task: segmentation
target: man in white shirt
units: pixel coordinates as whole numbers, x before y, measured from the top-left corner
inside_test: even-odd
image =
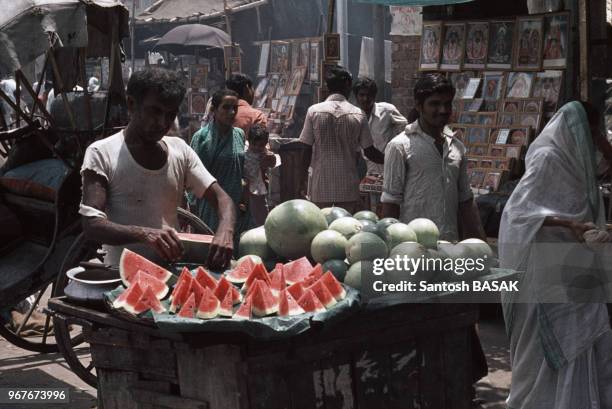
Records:
[[[90,145],[87,149],[81,171],[83,182],[83,194],[80,212],[83,217],[83,229],[88,239],[107,245],[108,254],[105,261],[110,264],[116,264],[123,248],[127,247],[147,257],[173,261],[180,258],[183,248],[174,229],[177,225],[177,208],[180,204],[185,190],[189,190],[199,197],[203,197],[215,207],[219,215],[220,223],[209,250],[208,265],[212,268],[223,268],[229,264],[233,248],[233,233],[236,216],[231,198],[222,190],[204,166],[195,152],[180,138],[166,136],[178,112],[185,90],[176,74],[160,68],[152,68],[134,73],[130,78],[127,89],[127,99],[130,121],[125,130]]]
[[[455,91],[449,80],[438,74],[427,74],[418,81],[414,89],[416,108],[420,116],[416,121],[408,125],[404,131],[389,142],[385,151],[384,181],[382,199],[384,217],[395,217],[407,223],[416,218],[427,218],[435,222],[440,231],[441,239],[455,241],[461,238],[477,238],[486,239],[477,208],[474,201],[467,174],[467,162],[464,145],[454,136],[452,131],[446,126],[452,112],[452,101]]]
[[[352,213],[358,210],[359,196],[359,178],[357,164],[358,156],[363,151],[366,157],[376,163],[382,164],[385,156],[374,147],[366,116],[360,109],[348,102],[352,86],[351,73],[340,67],[330,70],[329,76],[325,79],[330,95],[324,102],[311,106],[308,110],[300,140],[306,147],[304,175],[306,175],[308,166],[312,167],[312,178],[309,192],[310,200],[322,208],[333,206],[342,207]]]
[[[384,102],[375,102],[377,94],[377,86],[375,81],[366,77],[361,77],[353,84],[353,93],[360,108],[365,112],[371,132],[374,147],[384,153],[387,143],[397,135],[403,131],[407,124],[407,120],[398,110],[394,105]],[[384,166],[366,159],[367,167],[367,173],[371,175],[383,175]]]

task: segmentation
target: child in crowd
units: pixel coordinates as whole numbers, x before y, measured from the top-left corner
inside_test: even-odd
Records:
[[[248,137],[248,147],[245,154],[245,177],[247,185],[250,213],[251,211],[251,221],[255,227],[263,225],[268,214],[268,207],[267,198],[268,190],[266,172],[277,164],[276,156],[267,147],[268,144],[269,134],[265,127],[258,125],[254,125],[250,130]]]

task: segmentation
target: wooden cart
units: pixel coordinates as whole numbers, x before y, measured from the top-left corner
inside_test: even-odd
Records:
[[[282,341],[257,341],[237,334],[175,333],[162,332],[154,327],[118,319],[110,314],[71,304],[64,297],[49,300],[49,307],[56,318],[80,321],[83,326],[99,379],[98,397],[100,409],[156,408],[264,409],[297,408],[423,408],[471,408],[472,366],[470,332],[478,317],[478,304],[405,304],[372,311],[362,311],[344,321],[326,327],[312,328],[304,334]]]

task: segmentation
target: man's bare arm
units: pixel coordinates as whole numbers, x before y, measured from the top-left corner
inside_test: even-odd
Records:
[[[219,223],[209,251],[207,265],[213,269],[218,269],[227,267],[231,259],[233,252],[233,244],[234,228],[237,218],[236,213],[235,204],[226,192],[215,182],[204,192],[204,198],[216,211],[219,219]]]
[[[95,242],[112,245],[125,245],[133,243],[143,243],[154,249],[159,256],[172,261],[177,260],[183,255],[183,247],[175,231],[170,227],[159,229],[113,223],[106,218],[98,217],[90,217],[82,216],[83,230],[87,238]],[[104,178],[92,171],[85,170],[82,177],[83,187],[83,204],[103,212],[106,206],[108,184]]]
[[[462,235],[462,239],[473,238],[477,238],[486,241],[486,234],[482,225],[477,205],[473,199],[469,199],[469,200],[459,203],[459,216],[460,230]]]

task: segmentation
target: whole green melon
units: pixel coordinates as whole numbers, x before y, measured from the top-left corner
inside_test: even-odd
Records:
[[[266,260],[274,257],[273,251],[268,245],[265,230],[263,226],[262,226],[249,230],[243,233],[240,238],[238,253],[239,257],[246,255],[256,255]]]
[[[309,255],[310,247],[313,238],[320,232],[327,229],[327,222],[325,217],[317,206],[308,201],[300,199],[295,199],[283,203],[274,208],[267,217],[264,226],[268,244],[277,255],[290,259],[296,259]]]
[[[332,223],[335,220],[342,217],[351,217],[351,214],[346,210],[343,208],[334,206],[332,207],[323,208],[321,211],[326,218],[328,225]]]
[[[400,263],[395,263],[395,268],[387,270],[385,281],[392,283],[397,283],[403,280],[418,280],[423,279],[421,274],[422,268],[420,267],[414,272],[414,266],[410,260],[424,260],[427,255],[427,249],[421,244],[414,242],[405,242],[399,244],[392,249],[389,255],[389,259],[397,260],[399,256]]]
[[[384,240],[386,233],[386,228],[392,224],[397,223],[400,221],[397,219],[389,217],[381,219],[377,223],[378,235]]]
[[[359,220],[362,225],[362,232],[364,228],[369,228],[373,227],[376,228],[376,224],[378,223],[368,219],[361,219]]]
[[[469,246],[460,243],[454,244],[446,244],[442,243],[438,245],[438,250],[442,257],[453,261],[453,266],[459,265],[459,268],[449,269],[444,273],[444,279],[448,281],[453,281],[464,280],[472,278],[476,275],[472,272],[462,271],[465,260],[471,259],[473,258]]]
[[[437,248],[438,240],[440,234],[438,228],[433,221],[425,218],[417,218],[408,223],[408,226],[416,233],[418,242],[428,248],[434,249]]]
[[[342,282],[344,282],[347,271],[349,267],[346,262],[342,259],[331,259],[333,260],[328,260],[322,264],[322,268],[324,272],[331,271],[335,278]]]
[[[319,263],[323,263],[328,260],[335,259],[341,259],[345,257],[345,249],[348,243],[348,242],[344,235],[334,230],[324,230],[316,235],[312,241],[311,246],[311,254],[314,260]]]
[[[484,265],[484,269],[482,271],[474,273],[474,277],[487,274],[493,264],[495,260],[495,255],[489,244],[484,241],[480,239],[474,238],[464,240],[459,243],[467,247],[472,257],[477,260]]]
[[[379,218],[378,217],[374,212],[367,210],[363,210],[354,214],[353,217],[359,220],[369,220],[374,222],[378,222]]]
[[[362,228],[362,225],[360,221],[352,217],[342,217],[337,219],[330,224],[329,229],[337,231],[343,235],[344,235],[347,240],[351,238],[354,235],[360,232]]]
[[[428,269],[421,274],[421,278],[429,282],[433,282],[442,281],[445,277],[444,265],[445,259],[442,253],[438,250],[428,249],[426,256]]]
[[[352,264],[362,260],[373,260],[379,258],[385,258],[388,253],[388,248],[384,241],[376,235],[372,233],[360,232],[349,239],[346,251],[347,258],[350,264]]]
[[[406,242],[417,242],[417,236],[415,232],[407,225],[403,223],[395,223],[388,226],[385,233],[385,241],[388,247],[388,248],[392,249],[401,243]]]
[[[365,260],[352,264],[346,274],[344,281],[345,284],[358,290],[362,289],[361,285],[362,281],[362,275],[368,274],[372,274],[373,268],[373,261]]]

